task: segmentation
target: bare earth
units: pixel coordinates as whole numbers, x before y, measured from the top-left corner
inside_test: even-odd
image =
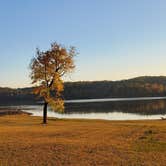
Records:
[[[59,120],[51,118],[48,121],[48,125],[44,126],[41,123],[41,117],[33,117],[26,115],[9,115],[0,117],[0,166],[59,166],[63,165],[70,166],[70,165],[75,166],[103,165],[110,166],[108,165],[117,166],[139,166],[143,165],[148,166],[166,166],[166,120],[146,121],[112,121],[90,120]]]

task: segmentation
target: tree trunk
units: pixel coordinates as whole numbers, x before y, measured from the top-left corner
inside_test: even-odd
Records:
[[[43,112],[43,124],[47,124],[47,107],[48,103],[46,102],[44,103]]]

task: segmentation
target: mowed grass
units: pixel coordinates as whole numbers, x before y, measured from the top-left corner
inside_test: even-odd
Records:
[[[137,166],[141,165],[150,166],[166,166],[166,121],[162,120],[144,121],[112,121],[90,120],[61,120],[49,118],[47,126],[43,126],[41,123],[42,119],[39,117],[33,117],[26,115],[11,115],[9,116],[4,116],[0,117],[0,166],[4,166],[8,165],[15,166],[49,166],[70,165],[75,166],[80,165],[84,166],[95,165],[103,165],[110,166],[108,165],[119,166],[117,165],[126,166]]]

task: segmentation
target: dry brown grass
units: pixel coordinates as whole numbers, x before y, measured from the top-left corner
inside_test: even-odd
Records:
[[[80,165],[86,166],[93,165],[111,165],[116,166],[120,165],[129,166],[142,166],[140,165],[151,166],[155,165],[166,166],[166,121],[159,120],[155,121],[111,121],[89,120],[63,120],[49,119],[47,127],[41,124],[41,118],[37,117],[31,117],[27,115],[12,115],[10,116],[6,116],[0,117],[0,166],[10,165],[13,166],[46,166],[73,165],[71,166]]]

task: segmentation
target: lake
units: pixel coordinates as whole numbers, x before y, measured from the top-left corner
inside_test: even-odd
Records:
[[[64,118],[71,119],[93,119],[114,120],[133,120],[154,119],[161,119],[161,117],[166,117],[166,97],[145,97],[141,98],[121,98],[101,99],[97,99],[75,100],[69,100],[65,101],[65,112],[63,113],[58,113],[54,112],[49,109],[48,110],[48,117]],[[18,107],[22,109],[22,110],[33,114],[33,116],[42,116],[43,114],[42,109],[42,105],[19,105],[21,106],[16,106]]]

